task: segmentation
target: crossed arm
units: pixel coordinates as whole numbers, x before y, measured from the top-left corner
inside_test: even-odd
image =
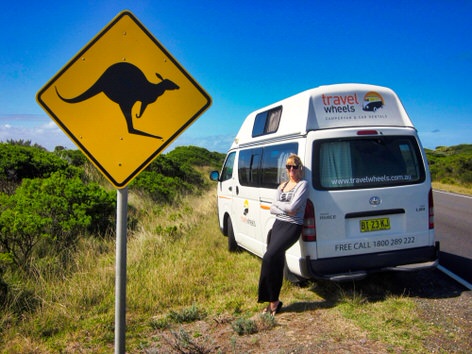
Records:
[[[299,209],[303,206],[306,200],[308,191],[308,184],[305,180],[301,180],[295,188],[296,188],[291,200],[289,202],[285,201],[280,201],[280,196],[282,192],[280,187],[277,188],[276,198],[270,209],[271,213],[276,215],[280,214],[295,215]]]

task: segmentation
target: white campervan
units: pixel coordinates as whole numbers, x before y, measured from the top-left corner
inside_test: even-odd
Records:
[[[218,209],[219,224],[224,235],[228,236],[228,244],[231,251],[243,248],[262,258],[269,240],[274,217],[269,211],[277,186],[287,178],[285,164],[290,153],[298,153],[304,164],[305,178],[309,184],[309,198],[305,212],[304,228],[299,241],[286,252],[287,273],[302,279],[324,279],[339,280],[363,277],[370,272],[391,269],[409,270],[437,266],[440,245],[434,237],[433,202],[430,175],[426,158],[416,130],[396,94],[388,88],[362,84],[337,84],[310,89],[251,113],[244,121],[227,155],[221,172],[213,171],[210,178],[217,181]]]

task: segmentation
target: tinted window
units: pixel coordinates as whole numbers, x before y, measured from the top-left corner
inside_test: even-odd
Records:
[[[267,188],[277,188],[278,185],[284,181],[288,180],[287,172],[285,167],[287,159],[291,153],[298,153],[298,143],[291,143],[289,144],[277,145],[265,147],[263,151],[262,166],[262,175],[261,186]]]
[[[233,169],[235,156],[235,152],[233,152],[228,155],[224,164],[223,169],[221,173],[220,181],[225,181],[231,179],[233,174]]]
[[[298,143],[290,143],[286,144],[276,145],[258,148],[242,150],[239,155],[238,172],[240,185],[247,186],[270,188],[276,188],[282,181],[287,180],[287,176],[285,166],[288,156],[292,153],[298,153]]]
[[[322,140],[314,143],[313,166],[319,167],[313,169],[315,187],[319,189],[336,189],[381,187],[419,183],[425,180],[425,171],[423,166],[419,147],[414,137],[394,136]]]
[[[254,137],[272,133],[276,132],[278,128],[280,121],[282,110],[282,106],[263,112],[256,115],[252,133],[252,137]]]
[[[241,185],[248,186],[258,186],[260,182],[260,176],[261,172],[260,167],[260,163],[262,155],[262,148],[258,148],[254,149],[250,149],[241,151],[239,157],[238,169],[239,181]]]

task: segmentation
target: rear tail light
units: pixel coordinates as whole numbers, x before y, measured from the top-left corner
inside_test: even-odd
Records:
[[[314,205],[308,198],[305,210],[304,219],[304,223],[302,233],[302,240],[306,242],[312,242],[316,241],[316,235],[315,214]]]
[[[432,189],[430,189],[428,199],[429,220],[429,229],[434,229],[434,208],[433,193]]]

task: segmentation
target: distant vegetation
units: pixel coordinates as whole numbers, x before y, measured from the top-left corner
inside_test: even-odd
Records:
[[[433,181],[445,184],[464,186],[469,188],[472,187],[472,144],[462,144],[456,146],[448,147],[440,146],[433,150],[426,149],[427,156]]]
[[[178,147],[164,155],[160,155],[132,182],[131,187],[146,192],[154,201],[170,203],[178,197],[193,192],[198,193],[198,191],[207,187],[204,177],[198,169],[198,167],[209,166],[216,169],[220,168],[224,157],[223,153],[211,152],[203,148],[191,146],[185,147]]]

